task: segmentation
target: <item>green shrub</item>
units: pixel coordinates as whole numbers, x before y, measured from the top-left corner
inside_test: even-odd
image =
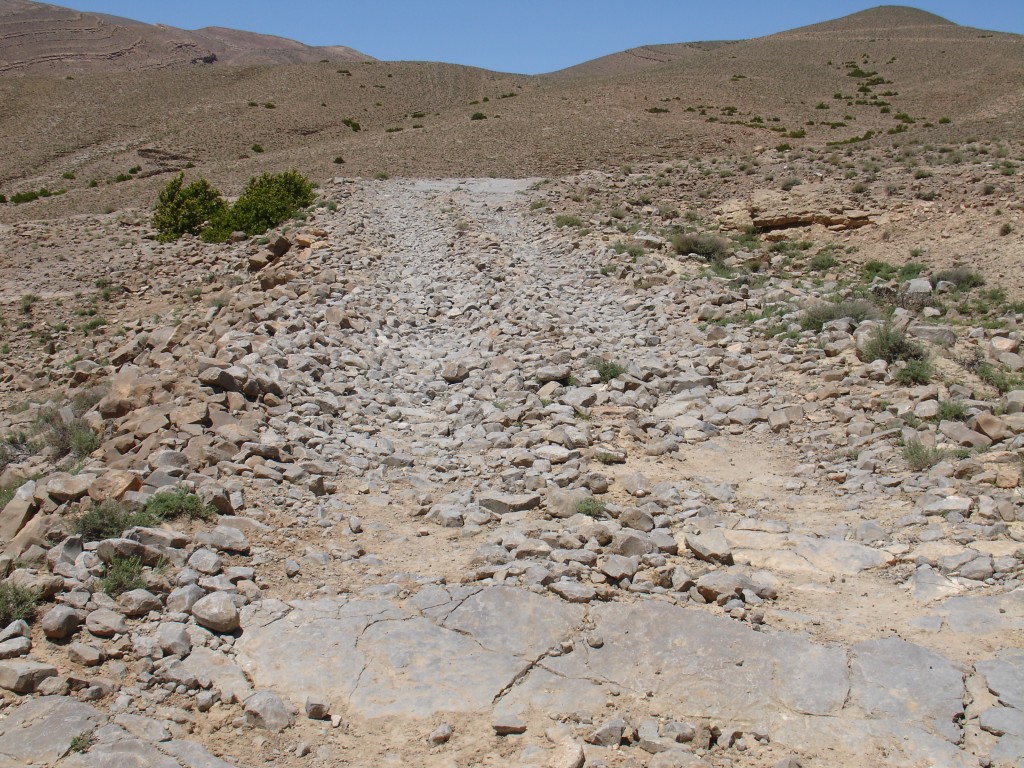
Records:
[[[152,515],[161,520],[172,519],[183,517],[190,519],[209,519],[216,514],[212,507],[204,505],[197,495],[184,489],[179,489],[174,491],[157,493],[147,501],[142,511],[145,514]]]
[[[472,114],[470,119],[473,121],[486,120],[487,116],[481,112],[476,112]]]
[[[966,406],[961,401],[951,400],[946,400],[939,403],[936,419],[940,421],[965,421],[968,417]]]
[[[39,593],[35,590],[8,582],[0,583],[0,627],[5,627],[13,621],[23,620],[29,622],[33,621],[36,606],[40,598]]]
[[[104,502],[91,508],[71,520],[71,527],[74,533],[81,534],[86,541],[99,541],[105,539],[118,537],[125,531],[134,527],[152,527],[161,523],[158,516],[146,511],[133,511],[121,502],[112,500]]]
[[[35,431],[38,439],[42,444],[51,448],[58,459],[72,453],[79,458],[87,456],[100,446],[100,438],[83,419],[75,418],[68,422],[53,408],[45,408],[36,416]]]
[[[114,557],[112,561],[107,565],[106,572],[100,583],[102,591],[108,595],[115,598],[124,593],[132,590],[145,588],[146,584],[142,577],[142,559],[138,557]]]
[[[812,257],[808,263],[808,268],[813,271],[823,272],[835,266],[837,262],[830,250],[823,250]]]
[[[710,235],[690,234],[681,234],[672,235],[671,242],[672,248],[677,255],[684,255],[695,253],[708,260],[722,260],[732,253],[729,243],[726,239]]]
[[[789,191],[802,183],[800,179],[796,177],[791,177],[783,181],[781,188],[785,191]]]
[[[88,542],[116,537],[132,527],[155,527],[164,521],[180,518],[205,520],[215,515],[214,508],[202,504],[198,496],[183,489],[158,493],[151,497],[141,509],[132,509],[120,501],[108,501],[91,508],[73,519],[71,525],[73,532],[81,534]]]
[[[258,154],[260,153],[264,153],[264,149],[262,145],[258,143],[251,145],[251,151]]]
[[[292,170],[275,174],[267,173],[250,179],[237,201],[229,208],[224,208],[212,217],[209,224],[200,234],[205,242],[226,242],[234,231],[240,231],[250,236],[261,234],[282,223],[313,203],[315,197],[312,183],[297,171]]]
[[[931,363],[928,359],[913,359],[908,361],[896,372],[895,377],[896,382],[904,385],[917,384],[925,384],[930,381],[934,373],[933,367]]]
[[[622,254],[626,254],[634,258],[638,258],[644,254],[645,250],[643,245],[634,241],[623,241],[619,240],[613,246],[613,250],[617,253]]]
[[[350,119],[342,119],[342,124],[349,128],[354,132],[360,132],[361,128],[360,124],[354,120]]]
[[[887,323],[876,327],[870,333],[858,351],[860,359],[866,362],[882,359],[891,364],[898,361],[925,360],[927,356],[926,350],[918,343],[908,338],[904,332]]]
[[[8,201],[6,195],[0,194],[0,204],[6,204]]]
[[[206,223],[226,211],[226,206],[218,190],[212,187],[207,180],[202,178],[184,186],[184,172],[167,183],[159,195],[153,216],[153,225],[158,233],[158,239],[162,242],[170,242],[186,234],[198,234]]]
[[[947,457],[946,452],[940,448],[925,446],[920,440],[912,439],[907,442],[902,451],[903,456],[913,471],[920,471],[933,466]]]
[[[866,281],[871,281],[877,277],[883,280],[890,280],[896,275],[897,271],[896,267],[886,262],[879,260],[871,260],[862,265],[860,271],[861,277]]]
[[[592,497],[590,497],[577,502],[575,509],[576,513],[582,514],[596,519],[601,517],[605,514],[606,506],[605,502]]]
[[[578,227],[582,226],[582,221],[578,216],[567,214],[560,214],[555,217],[554,223],[558,228],[568,227]]]
[[[932,278],[933,285],[937,285],[940,282],[949,282],[954,284],[958,290],[967,290],[984,285],[985,283],[984,277],[978,272],[966,267],[956,267],[935,273]]]
[[[820,332],[826,323],[840,319],[849,318],[858,324],[866,320],[877,319],[879,315],[878,309],[872,302],[862,299],[856,299],[831,302],[819,302],[806,306],[800,322],[802,329]]]
[[[595,357],[589,361],[597,371],[602,382],[608,382],[626,373],[627,368],[619,363]]]

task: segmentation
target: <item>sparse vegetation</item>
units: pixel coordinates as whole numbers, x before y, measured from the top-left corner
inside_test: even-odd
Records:
[[[567,227],[578,227],[582,226],[582,221],[577,215],[564,214],[560,214],[555,217],[554,223],[556,227],[562,228]]]
[[[907,441],[902,450],[903,457],[913,471],[921,471],[929,468],[947,458],[947,453],[938,447],[927,446],[919,440],[912,439]]]
[[[154,516],[161,520],[169,520],[183,518],[194,520],[203,520],[212,518],[216,513],[212,507],[204,505],[196,494],[183,489],[173,491],[156,493],[147,501],[142,511],[145,514]]]
[[[606,511],[606,505],[604,501],[591,497],[589,497],[578,502],[575,508],[576,513],[597,519],[603,517]]]
[[[173,241],[185,234],[198,234],[209,221],[223,213],[226,207],[219,191],[212,187],[206,179],[201,178],[185,186],[183,172],[165,185],[158,198],[153,217],[153,225],[158,233],[158,239],[163,242]]]
[[[856,324],[869,320],[873,320],[879,317],[878,309],[873,302],[862,299],[850,299],[831,302],[817,302],[807,305],[800,320],[801,327],[805,329],[820,332],[826,323],[841,319],[850,319]]]
[[[708,260],[721,260],[730,255],[732,250],[727,239],[711,235],[689,234],[677,234],[672,236],[671,241],[672,248],[677,255],[685,255],[694,253]]]
[[[221,208],[212,216],[208,225],[201,232],[202,240],[209,242],[226,242],[234,231],[240,231],[249,236],[259,235],[289,219],[314,202],[313,184],[295,170],[278,173],[266,173],[250,179],[238,200],[229,208]]]
[[[97,541],[120,536],[125,531],[134,527],[154,527],[162,521],[158,515],[142,510],[131,510],[124,503],[117,501],[107,501],[88,509],[71,520],[72,531],[83,536],[86,541]]]
[[[858,350],[861,360],[868,362],[881,359],[890,364],[897,362],[919,361],[927,359],[927,353],[923,346],[907,337],[905,331],[887,323],[874,327]]]
[[[146,584],[142,576],[143,565],[141,557],[114,557],[107,567],[104,575],[100,582],[101,590],[108,595],[115,598],[128,591],[145,588]]]
[[[598,373],[602,382],[608,382],[620,376],[626,372],[626,367],[616,362],[603,359],[603,358],[596,357],[590,359],[590,363]]]
[[[0,627],[5,627],[15,621],[22,620],[31,623],[34,617],[36,606],[40,598],[38,591],[22,586],[7,581],[0,584]]]

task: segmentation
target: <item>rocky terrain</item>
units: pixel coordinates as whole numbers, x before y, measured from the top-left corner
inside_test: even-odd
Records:
[[[356,63],[214,68],[174,62],[156,71],[0,78],[0,194],[0,260],[0,768],[359,766],[605,768],[1021,767],[1024,763],[1024,305],[1020,37],[966,29],[919,11],[889,7],[759,40],[640,48],[536,79],[437,64]],[[250,173],[295,166],[319,180],[315,204],[267,234],[210,245],[190,236],[161,243],[150,216],[157,189],[179,170],[233,193]],[[226,45],[250,46],[246,33],[206,30]],[[105,100],[113,92],[137,94],[113,110]]]
[[[648,165],[630,172],[591,172],[558,180],[332,181],[307,217],[268,237],[226,246],[154,243],[144,211],[9,227],[10,259],[43,295],[7,299],[5,321],[12,335],[2,395],[9,499],[0,516],[8,589],[34,590],[36,622],[7,625],[0,641],[0,753],[5,765],[425,765],[621,766],[1018,765],[1023,749],[1024,509],[1018,492],[1024,429],[1018,306],[992,281],[974,288],[925,252],[911,279],[902,255],[886,270],[865,260],[882,230],[938,206],[899,197],[869,210],[771,190],[673,214],[687,187],[661,184],[674,168]],[[927,351],[935,371],[919,384],[863,350],[880,327],[902,329]],[[1004,176],[992,156],[973,170],[1001,183],[1012,226],[989,264],[1019,248],[1019,176]],[[152,503],[163,498],[166,515],[100,533],[82,522]],[[980,242],[991,227],[954,203],[948,229]],[[92,272],[64,259],[87,248],[108,255]],[[810,318],[842,299],[858,317]],[[55,423],[74,436],[60,449]],[[777,153],[757,160],[766,174]]]

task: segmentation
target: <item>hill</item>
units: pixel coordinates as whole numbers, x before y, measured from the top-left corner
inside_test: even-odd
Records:
[[[43,74],[64,75],[88,71],[136,71],[205,64],[236,65],[302,63],[322,60],[343,61],[366,60],[370,57],[346,47],[313,47],[278,37],[218,28],[205,28],[194,32],[101,14],[88,13],[28,0],[0,0],[0,74]]]
[[[937,143],[979,139],[1015,140],[1024,136],[1020,114],[1024,106],[1024,37],[965,28],[913,9],[886,6],[833,21],[749,41],[650,46],[548,75],[532,78],[440,63],[380,62],[228,65],[259,60],[261,47],[292,57],[294,45],[234,31],[199,30],[195,50],[219,50],[217,64],[81,72],[73,76],[45,74],[0,78],[0,97],[7,106],[0,118],[0,194],[65,187],[68,194],[23,206],[0,208],[0,220],[102,210],[152,198],[168,174],[193,167],[231,192],[260,170],[295,167],[320,180],[338,176],[546,176],[653,161],[672,161],[724,150],[741,154],[781,145],[830,151],[916,142]]]

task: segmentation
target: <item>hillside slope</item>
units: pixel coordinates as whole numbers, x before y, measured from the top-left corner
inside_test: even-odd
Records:
[[[350,48],[338,47],[319,48],[272,36],[217,28],[205,28],[194,32],[102,14],[86,13],[58,6],[26,0],[0,0],[0,74],[49,74],[62,75],[90,71],[114,72],[147,70],[205,64],[240,65],[316,62],[326,58],[335,61],[366,60],[370,58]]]

